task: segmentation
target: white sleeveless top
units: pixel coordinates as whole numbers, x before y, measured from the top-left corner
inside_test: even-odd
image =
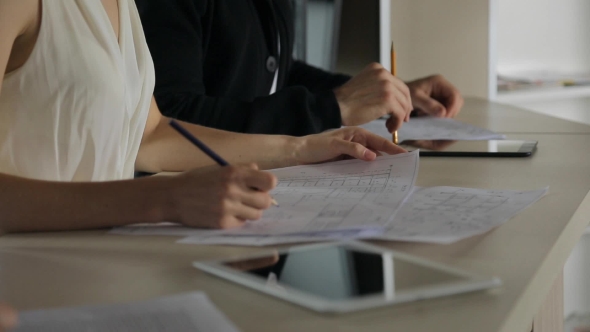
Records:
[[[34,50],[24,66],[6,75],[0,93],[0,173],[36,179],[60,181],[101,181],[131,178],[134,172],[134,166],[147,118],[155,81],[153,64],[145,39],[134,0],[119,0],[120,31],[118,41],[106,11],[100,0],[43,0],[41,28]]]

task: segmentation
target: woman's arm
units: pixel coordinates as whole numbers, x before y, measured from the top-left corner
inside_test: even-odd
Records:
[[[298,137],[275,135],[259,135],[234,133],[204,127],[187,123],[181,124],[230,163],[256,163],[263,169],[269,169],[304,164],[308,164],[328,161],[347,156],[368,161],[373,160],[378,155],[374,152],[384,152],[390,155],[406,151],[388,140],[360,128],[354,127],[344,128],[327,132],[321,134]],[[169,119],[161,114],[153,98],[150,112],[136,164],[138,170],[150,172],[173,171],[182,171],[212,164],[215,163],[169,126]]]
[[[176,177],[156,177],[136,180],[96,183],[71,183],[40,181],[0,174],[0,232],[71,230],[117,226],[140,222],[145,223],[164,221],[174,221],[197,227],[224,228],[240,225],[245,219],[254,220],[260,218],[262,211],[270,206],[268,191],[275,187],[276,180],[273,175],[248,167],[217,167],[188,172]],[[15,70],[25,62],[27,50],[34,44],[39,16],[39,0],[0,0],[0,94],[5,72]]]
[[[271,199],[268,193],[277,183],[273,174],[257,171],[255,166],[245,167],[215,167],[193,171],[174,177],[154,177],[135,180],[89,183],[68,183],[31,180],[0,174],[0,231],[9,232],[50,231],[103,228],[138,223],[155,223],[163,221],[179,222],[189,226],[205,228],[227,228],[239,226],[246,220],[256,220],[261,218],[262,210],[270,207]]]
[[[166,185],[162,180],[138,181],[124,181],[97,183],[66,183],[60,182],[38,181],[0,174],[0,230],[7,232],[15,232],[69,230],[99,228],[122,225],[138,222],[156,222],[164,219],[164,203],[167,199],[161,194]]]

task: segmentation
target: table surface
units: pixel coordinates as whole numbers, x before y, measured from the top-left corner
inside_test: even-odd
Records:
[[[199,246],[175,244],[176,237],[134,237],[110,235],[100,231],[8,235],[0,238],[0,292],[2,299],[23,310],[51,307],[124,302],[195,290],[205,291],[216,305],[243,331],[360,331],[523,331],[527,329],[571,251],[590,220],[590,175],[590,154],[584,153],[590,145],[590,135],[570,133],[540,134],[526,134],[535,129],[523,122],[530,114],[536,125],[550,127],[554,119],[518,110],[514,123],[503,128],[519,128],[524,134],[508,134],[509,138],[539,140],[538,150],[532,158],[421,158],[417,186],[451,186],[523,190],[550,187],[549,194],[505,224],[486,234],[448,245],[389,242],[372,242],[382,246],[481,274],[499,276],[505,284],[497,289],[387,307],[343,315],[322,315],[208,275],[191,267],[191,261],[234,256],[269,249],[222,246]],[[464,114],[461,119],[487,119],[494,131],[503,125],[495,114],[502,106],[470,100],[464,113],[472,112],[471,105],[477,105],[476,115]],[[552,128],[578,128],[565,120]],[[497,116],[509,118],[506,110]]]
[[[537,101],[518,103],[518,107],[521,107],[525,109],[529,109],[539,113],[553,116],[562,119],[574,121],[590,125],[590,97],[579,97],[577,98],[571,98],[546,101]]]
[[[568,119],[581,118],[582,108],[590,109],[590,98],[549,102],[541,104],[539,103],[532,103],[525,105],[525,108],[533,109],[544,114],[535,113],[513,106],[496,103],[492,103],[482,99],[472,98],[466,98],[463,110],[457,117],[457,119],[477,126],[489,129],[493,131],[504,133],[526,133],[573,134],[577,133],[584,134],[590,134],[590,124],[569,121]],[[590,119],[590,116],[587,115],[583,120]],[[547,116],[550,114],[554,114],[554,116]],[[590,114],[590,110],[586,113]]]

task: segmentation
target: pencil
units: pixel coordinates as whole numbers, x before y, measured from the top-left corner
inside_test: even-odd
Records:
[[[392,41],[390,54],[391,56],[391,74],[394,76],[398,75],[397,74],[397,70],[396,55],[393,41]],[[396,129],[393,133],[393,142],[394,144],[398,144],[398,133]]]
[[[184,137],[192,143],[208,156],[221,166],[227,166],[230,164],[211,149],[188,131],[177,122],[175,120],[171,119],[169,123],[172,128],[173,128]],[[271,201],[273,205],[278,206],[278,202],[273,198]]]

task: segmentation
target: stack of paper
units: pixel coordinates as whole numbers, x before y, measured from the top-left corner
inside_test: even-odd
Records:
[[[451,243],[467,237],[483,233],[503,223],[539,199],[547,192],[547,188],[534,191],[508,191],[445,187],[417,188],[414,185],[418,169],[418,150],[411,153],[381,157],[372,162],[353,160],[318,165],[291,167],[274,171],[280,182],[271,195],[280,202],[281,207],[268,209],[261,220],[248,222],[242,228],[227,230],[206,230],[190,229],[172,224],[130,226],[112,230],[115,234],[185,236],[179,243],[202,244],[251,245],[257,246],[301,242],[324,241],[353,238],[363,238],[438,243]]]
[[[398,138],[400,142],[408,140],[481,140],[504,139],[505,136],[497,133],[449,118],[425,117],[417,117],[402,125],[398,132]],[[376,120],[367,124],[359,126],[385,138],[391,139],[392,135],[385,126],[385,120]]]
[[[226,332],[239,331],[221,312],[219,312],[204,293],[195,292],[184,295],[173,296],[142,302],[127,304],[30,311],[20,313],[18,327],[12,332],[39,332],[46,331],[73,332],[86,331],[101,332],[120,331],[169,332],[187,331]]]

